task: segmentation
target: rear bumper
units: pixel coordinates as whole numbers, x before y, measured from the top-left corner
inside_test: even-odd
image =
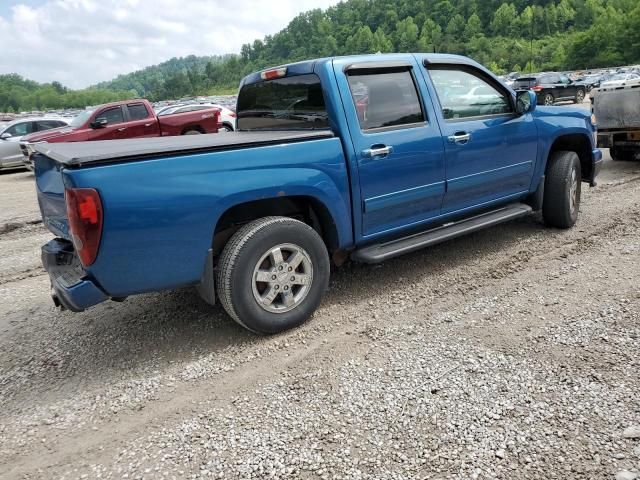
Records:
[[[79,312],[110,298],[93,282],[86,278],[85,274],[74,251],[72,243],[63,239],[54,239],[43,246],[41,256],[43,265],[50,277],[52,288],[52,298],[55,305],[75,312]]]

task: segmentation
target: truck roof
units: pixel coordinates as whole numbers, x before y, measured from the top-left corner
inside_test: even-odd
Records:
[[[355,63],[374,63],[379,62],[383,63],[399,61],[409,61],[416,58],[427,63],[440,63],[463,64],[478,67],[484,70],[485,68],[473,60],[465,56],[450,54],[426,53],[387,53],[385,54],[371,54],[344,56],[327,57],[302,61],[266,68],[260,71],[252,73],[243,78],[239,86],[241,87],[246,84],[256,83],[262,81],[261,73],[267,71],[285,67],[287,68],[287,76],[313,73],[317,65],[335,61],[336,60],[349,60]]]

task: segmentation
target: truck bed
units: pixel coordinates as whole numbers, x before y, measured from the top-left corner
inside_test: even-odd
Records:
[[[80,168],[97,164],[133,161],[143,159],[225,150],[234,150],[253,147],[300,142],[308,140],[334,137],[333,133],[329,130],[319,130],[317,131],[254,131],[234,132],[223,134],[211,134],[101,141],[65,143],[46,143],[34,144],[34,150],[70,168]]]

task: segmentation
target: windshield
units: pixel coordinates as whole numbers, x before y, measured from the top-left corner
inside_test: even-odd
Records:
[[[313,74],[301,75],[276,79],[243,86],[240,91],[238,99],[237,120],[238,130],[305,130],[324,129],[328,128],[328,118],[320,81],[317,75]]]
[[[95,111],[96,110],[86,110],[74,118],[69,124],[69,126],[76,128],[82,126],[92,115]]]

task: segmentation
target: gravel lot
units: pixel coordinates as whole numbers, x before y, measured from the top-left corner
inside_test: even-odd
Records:
[[[640,163],[611,162],[605,150],[606,163],[597,188],[584,188],[580,220],[571,231],[546,230],[535,217],[511,223],[372,267],[350,263],[333,274],[328,297],[310,323],[276,337],[258,338],[229,321],[220,308],[206,306],[191,289],[133,297],[122,303],[105,303],[81,314],[55,311],[48,296],[48,279],[39,265],[39,246],[50,237],[39,222],[31,173],[0,174],[0,478],[112,478],[471,479],[635,479],[640,467]]]

